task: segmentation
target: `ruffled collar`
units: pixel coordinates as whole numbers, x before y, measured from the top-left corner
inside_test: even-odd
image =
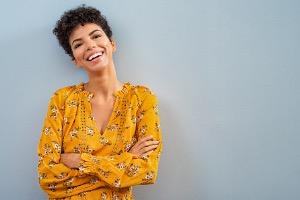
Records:
[[[122,89],[115,92],[114,93],[115,96],[118,97],[123,97],[132,87],[130,83],[128,82],[126,83],[124,83]],[[78,91],[84,94],[85,94],[90,97],[90,98],[94,96],[94,94],[93,93],[86,90],[85,91],[84,84],[86,83],[81,82],[80,84],[76,86]]]

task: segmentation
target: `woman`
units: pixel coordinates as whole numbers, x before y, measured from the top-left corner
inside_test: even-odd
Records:
[[[39,162],[38,161],[39,182],[41,187],[48,195],[49,199],[70,199],[74,200],[81,199],[133,199],[131,186],[143,184],[153,184],[157,176],[159,159],[162,149],[160,124],[159,120],[156,97],[148,88],[141,86],[133,86],[129,83],[122,84],[117,77],[113,60],[113,54],[116,50],[116,45],[112,37],[112,32],[106,20],[96,8],[81,6],[75,9],[66,12],[57,23],[53,32],[58,39],[59,43],[70,56],[77,67],[84,68],[88,75],[90,81],[74,86],[69,86],[56,91],[50,101],[38,148]]]

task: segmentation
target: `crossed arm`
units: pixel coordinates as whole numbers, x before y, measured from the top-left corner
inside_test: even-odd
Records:
[[[155,141],[152,136],[149,136],[145,137],[140,140],[133,146],[132,147],[129,152],[139,158],[143,158],[142,157],[150,154],[158,147],[159,141]],[[73,169],[78,169],[80,165],[80,162],[81,154],[75,153],[63,153],[60,158],[60,162],[67,166],[68,168]]]

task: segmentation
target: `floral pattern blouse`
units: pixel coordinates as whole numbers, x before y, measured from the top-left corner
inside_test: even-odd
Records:
[[[162,149],[162,141],[156,96],[149,89],[143,86],[133,86],[129,83],[124,84],[123,89],[114,93],[116,98],[112,114],[106,130],[101,135],[93,118],[90,100],[94,95],[84,89],[84,84],[82,83],[76,86],[70,86],[60,89],[54,93],[50,101],[41,136],[38,148],[38,168],[39,182],[42,189],[47,193],[50,200],[65,199],[75,200],[80,199],[86,199],[90,200],[95,199],[113,199],[118,200],[129,199],[133,199],[131,186],[143,184],[150,184],[154,183],[157,176],[159,160]],[[133,145],[140,139],[151,134],[154,140],[160,141],[158,148],[150,155],[139,158],[128,152]],[[70,169],[60,162],[60,155],[63,153],[72,153],[81,153],[79,169]]]

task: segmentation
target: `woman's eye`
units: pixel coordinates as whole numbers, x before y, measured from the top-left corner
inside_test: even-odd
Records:
[[[81,43],[77,44],[74,46],[74,50],[75,49],[81,46]]]
[[[94,39],[100,38],[102,36],[100,35],[96,34],[98,35],[94,35]]]

